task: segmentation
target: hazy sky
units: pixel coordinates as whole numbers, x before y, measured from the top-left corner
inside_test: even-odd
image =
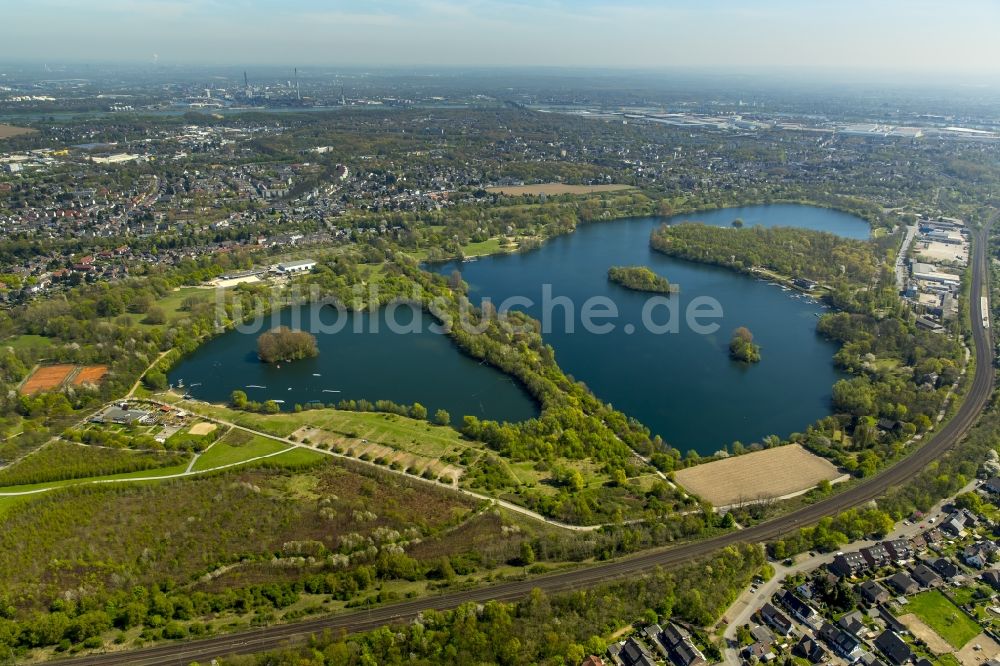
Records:
[[[762,67],[785,66],[997,74],[1000,69],[1000,41],[994,33],[1000,25],[1000,2],[989,0],[623,0],[223,0],[0,0],[4,21],[0,60],[150,62],[156,55],[161,63],[341,65],[508,65],[696,67]]]

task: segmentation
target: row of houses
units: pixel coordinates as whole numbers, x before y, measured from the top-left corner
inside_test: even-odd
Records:
[[[673,623],[669,623],[665,626],[654,624],[648,625],[640,632],[640,636],[631,637],[624,641],[612,644],[608,649],[608,655],[612,662],[618,666],[653,666],[657,663],[653,651],[674,666],[705,666],[707,661],[704,655],[693,642],[690,633],[682,627]],[[653,650],[647,646],[653,645]]]

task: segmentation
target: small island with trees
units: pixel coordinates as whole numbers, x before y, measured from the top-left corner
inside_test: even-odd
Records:
[[[761,360],[760,347],[753,342],[753,335],[749,329],[745,327],[740,327],[734,330],[729,346],[729,352],[731,359],[746,363],[756,363]]]
[[[669,281],[646,267],[640,266],[616,267],[608,269],[608,277],[610,281],[632,290],[669,294],[673,291]]]
[[[288,362],[317,356],[319,352],[315,336],[304,331],[296,330],[283,326],[264,333],[257,340],[258,357],[265,363]]]

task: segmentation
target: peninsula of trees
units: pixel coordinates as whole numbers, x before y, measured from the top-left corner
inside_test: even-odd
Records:
[[[695,223],[662,226],[651,234],[651,247],[667,255],[704,263],[717,265],[749,273],[759,267],[790,278],[800,277],[829,284],[845,280],[855,284],[865,284],[878,274],[878,264],[872,243],[866,241],[839,237],[829,233],[797,228],[773,227],[727,228]]]
[[[729,346],[729,352],[732,359],[747,363],[756,363],[761,360],[760,347],[753,342],[753,335],[749,329],[745,327],[740,327],[734,330]]]
[[[642,266],[616,267],[608,269],[608,277],[610,281],[632,290],[660,293],[671,293],[671,286],[669,280],[657,274],[648,268]]]
[[[295,330],[282,326],[261,335],[258,339],[257,347],[260,360],[267,363],[288,362],[317,356],[319,354],[315,336],[306,332]]]

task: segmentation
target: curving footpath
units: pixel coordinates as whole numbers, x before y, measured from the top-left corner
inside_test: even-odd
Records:
[[[650,550],[628,558],[527,580],[507,582],[348,613],[335,616],[180,643],[165,644],[140,650],[95,654],[64,661],[72,666],[129,664],[133,666],[188,665],[195,661],[206,662],[223,655],[255,653],[305,641],[309,635],[328,630],[354,632],[376,628],[388,623],[410,619],[423,610],[452,608],[466,602],[511,601],[526,596],[535,587],[551,593],[589,587],[616,578],[638,574],[659,567],[670,567],[706,556],[723,547],[739,543],[765,541],[877,498],[890,488],[904,483],[953,446],[973,425],[990,398],[994,385],[994,348],[989,329],[983,327],[981,295],[988,280],[986,248],[989,225],[973,234],[974,254],[970,304],[975,352],[975,375],[968,394],[952,419],[932,438],[896,465],[842,493],[764,523],[716,537],[669,548]]]

